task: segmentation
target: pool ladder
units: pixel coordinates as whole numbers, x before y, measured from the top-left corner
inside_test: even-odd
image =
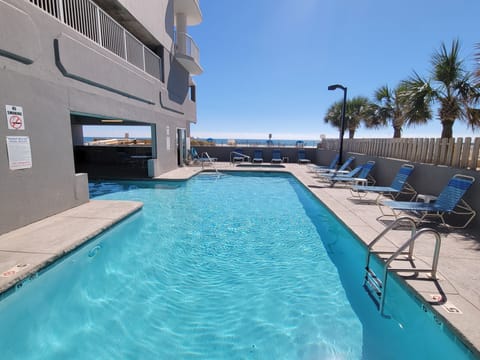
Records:
[[[376,303],[382,316],[383,314],[389,272],[401,272],[430,273],[432,280],[436,279],[437,268],[441,242],[441,236],[436,230],[429,228],[425,228],[417,231],[415,221],[408,217],[401,217],[384,229],[368,246],[368,251],[365,269],[364,286]],[[413,255],[415,240],[426,234],[432,234],[435,238],[435,244],[431,268],[415,268],[412,262],[414,259]],[[378,243],[381,239],[384,239],[386,234],[402,223],[409,223],[411,232],[410,238],[398,247],[396,251],[377,251],[373,250],[373,246]],[[381,278],[370,268],[371,254],[378,254],[382,262],[383,273]],[[401,255],[406,255],[406,259],[412,263],[412,267],[406,268],[391,268],[390,264]],[[389,257],[383,258],[379,255],[390,255]],[[408,251],[404,251],[408,248]]]

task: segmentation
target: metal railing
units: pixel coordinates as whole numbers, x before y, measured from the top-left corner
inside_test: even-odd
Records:
[[[163,59],[153,52],[124,28],[97,5],[90,0],[27,0],[56,18],[60,21],[82,34],[104,48],[115,54],[146,73],[163,82]]]
[[[176,54],[185,55],[191,57],[197,64],[201,63],[199,58],[200,54],[199,48],[193,39],[190,35],[184,32],[175,32],[175,50]]]
[[[434,229],[426,228],[417,231],[415,221],[408,217],[401,217],[384,229],[368,246],[368,251],[365,269],[364,286],[367,285],[371,287],[379,298],[378,304],[380,313],[384,315],[383,313],[387,288],[388,273],[393,272],[397,273],[402,272],[425,273],[429,273],[432,280],[436,280],[439,256],[440,255],[441,237],[439,233]],[[413,254],[415,241],[424,234],[430,234],[434,236],[435,244],[432,259],[431,267],[425,268],[417,268],[416,266],[401,268],[390,268],[390,264],[402,254],[405,254],[407,259],[412,262],[415,260]],[[379,240],[384,239],[386,234],[397,226],[401,225],[402,222],[406,222],[410,225],[411,237],[407,240],[394,251],[374,251],[373,247]],[[384,255],[391,255],[383,261],[383,274],[381,279],[376,275],[370,267],[371,254]],[[404,252],[408,247],[408,253]]]

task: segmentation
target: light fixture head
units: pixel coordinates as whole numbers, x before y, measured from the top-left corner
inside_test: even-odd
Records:
[[[123,120],[119,119],[102,119],[101,122],[104,123],[123,123]]]
[[[339,88],[343,90],[347,89],[343,86],[339,84],[335,84],[333,85],[328,86],[328,90],[333,91],[331,90],[335,90]]]

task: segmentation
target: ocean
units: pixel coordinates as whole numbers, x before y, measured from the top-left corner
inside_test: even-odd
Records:
[[[316,147],[319,141],[313,140],[293,140],[281,139],[277,140],[257,139],[242,139],[210,138],[192,138],[192,140],[196,140],[200,141],[211,142],[217,145],[222,145],[249,146],[266,146],[268,145],[276,147]]]

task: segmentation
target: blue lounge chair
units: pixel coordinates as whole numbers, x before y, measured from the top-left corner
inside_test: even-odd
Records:
[[[375,161],[369,161],[361,166],[360,167],[359,171],[353,176],[349,174],[345,175],[335,175],[327,179],[333,187],[336,183],[349,184],[362,184],[367,185],[369,182],[373,184],[376,182],[370,175],[370,173],[373,168],[375,164]]]
[[[336,154],[336,155],[328,166],[311,164],[307,165],[310,172],[321,171],[326,171],[335,170],[336,167],[340,157],[339,154]]]
[[[275,148],[272,152],[272,158],[271,163],[282,163],[282,159],[280,150],[276,149]]]
[[[308,164],[312,161],[306,158],[306,154],[304,149],[299,149],[298,152],[298,163],[301,164]]]
[[[338,170],[332,169],[319,169],[314,171],[314,173],[321,177],[325,175],[327,177],[331,177],[337,175],[346,175],[349,171],[351,163],[355,160],[355,156],[350,156]]]
[[[411,195],[410,201],[416,196],[416,192],[412,186],[408,184],[407,180],[411,173],[413,172],[414,166],[409,164],[403,164],[400,168],[392,182],[390,186],[375,186],[355,185],[350,188],[352,196],[359,198],[363,198],[370,192],[378,194],[376,200],[377,205],[382,196],[388,196],[393,200],[400,194],[406,194]]]
[[[258,149],[254,151],[254,155],[252,161],[254,163],[262,163],[263,161],[263,151]]]
[[[383,201],[380,203],[391,208],[394,216],[397,218],[401,211],[415,213],[418,217],[418,222],[423,222],[426,218],[433,217],[439,218],[443,226],[448,226],[444,217],[447,214],[465,215],[469,217],[463,226],[451,226],[449,227],[466,228],[476,215],[476,211],[466,202],[462,198],[467,191],[476,179],[472,177],[460,174],[455,174],[450,180],[447,185],[437,197],[431,202],[415,202],[393,201]]]
[[[351,170],[347,173],[342,175],[342,177],[349,178],[353,178],[358,174],[359,174],[362,169],[363,165],[360,165]],[[325,173],[320,175],[318,181],[323,182],[330,182],[333,177],[338,176],[334,173]]]

